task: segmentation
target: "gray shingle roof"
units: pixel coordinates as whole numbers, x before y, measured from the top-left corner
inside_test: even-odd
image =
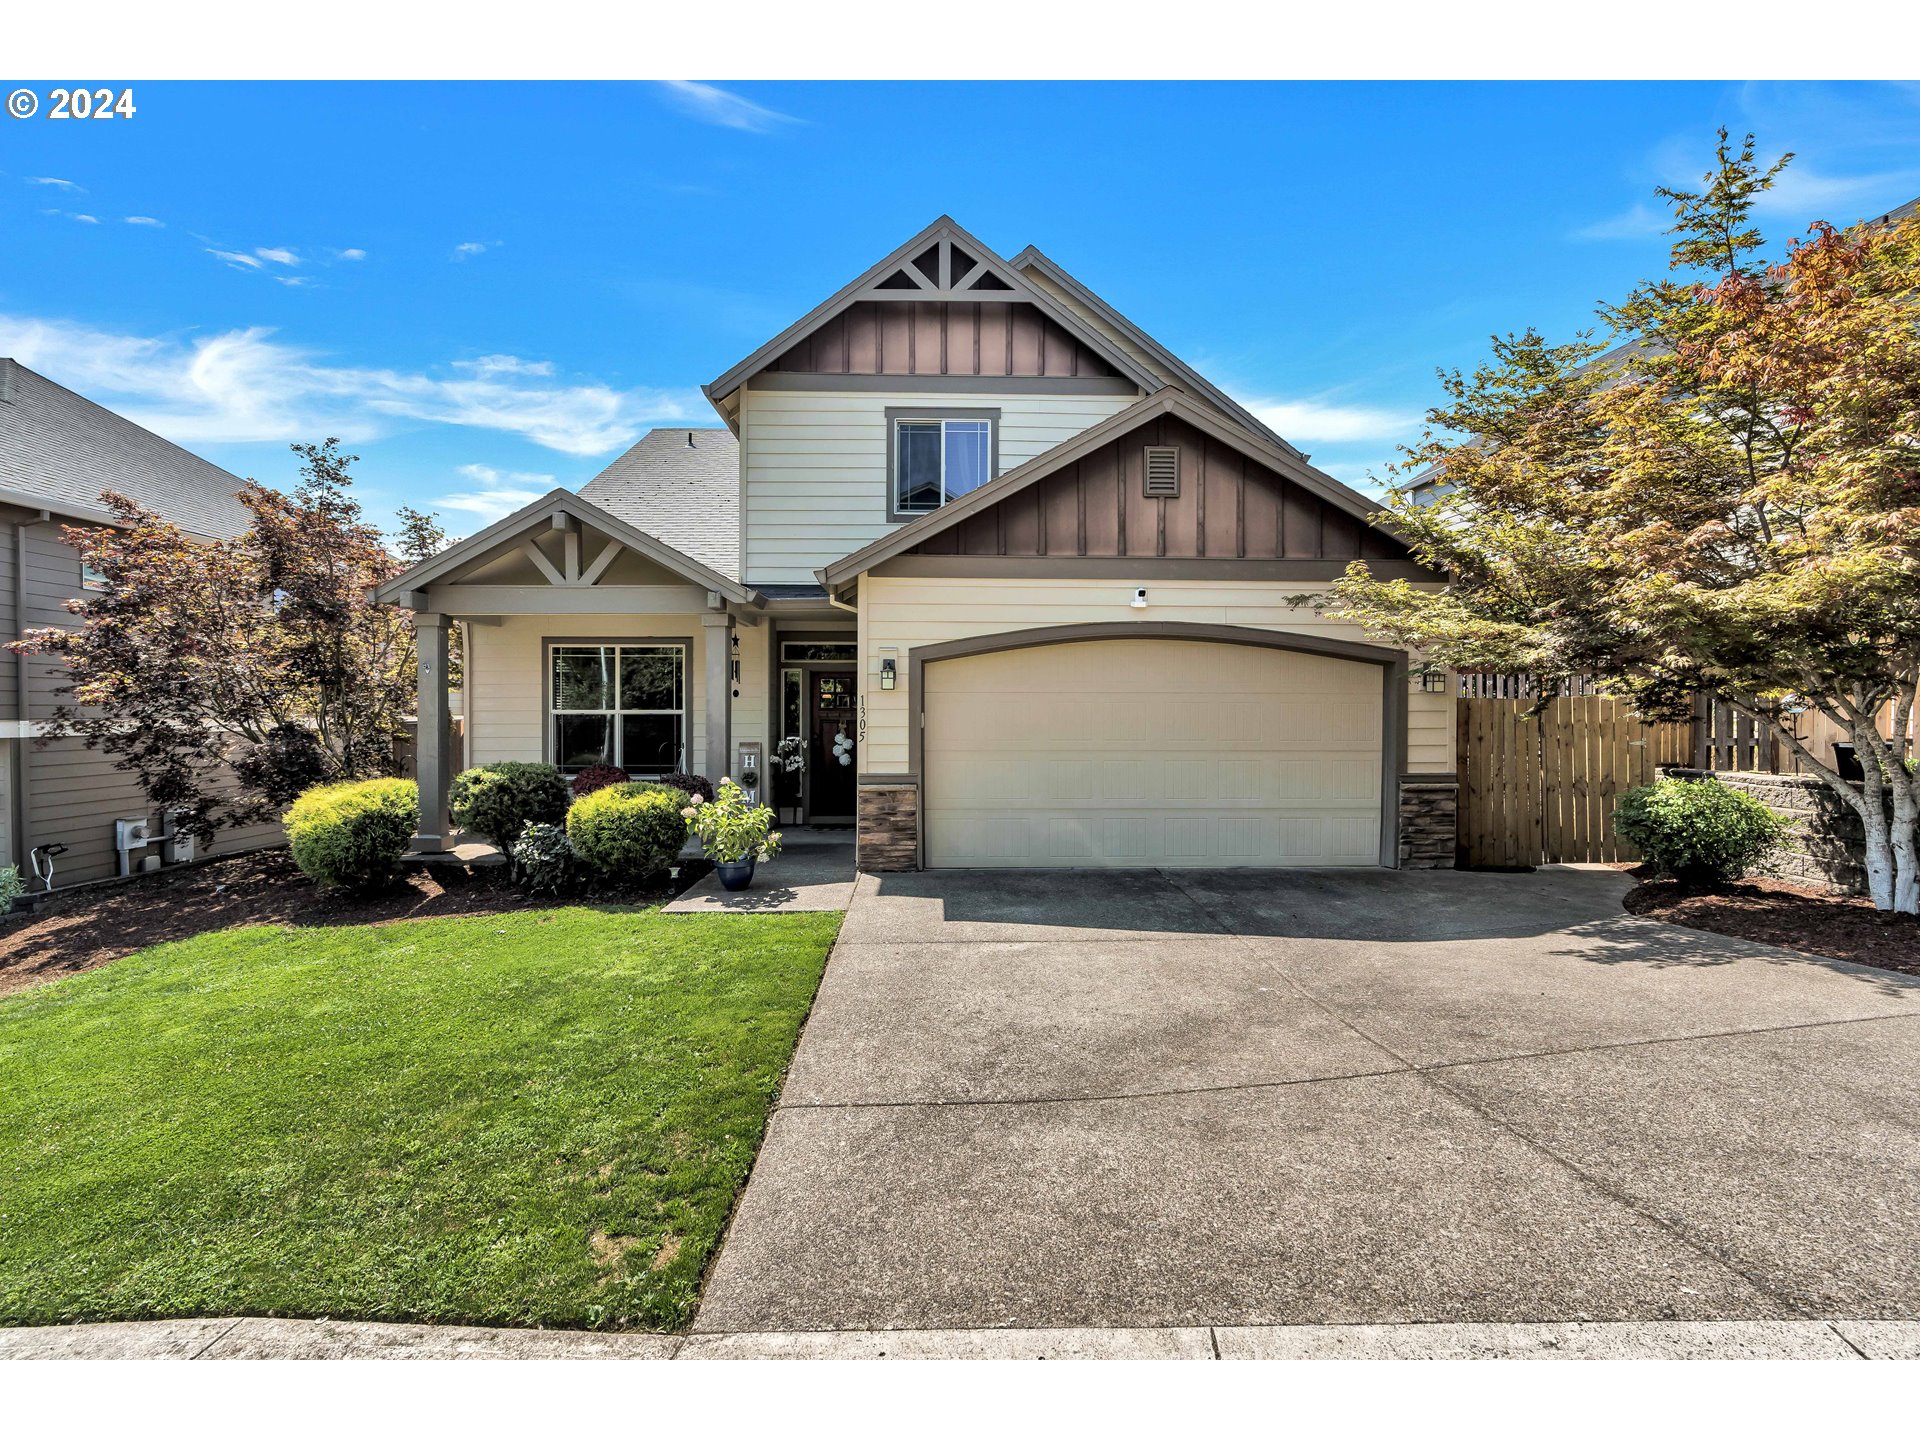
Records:
[[[578,492],[586,500],[731,578],[739,578],[739,482],[737,441],[729,429],[653,429]]]
[[[251,516],[235,497],[244,482],[226,471],[8,358],[0,358],[0,494],[58,512],[89,518],[102,516],[101,492],[118,491],[194,535],[225,539],[247,530]]]

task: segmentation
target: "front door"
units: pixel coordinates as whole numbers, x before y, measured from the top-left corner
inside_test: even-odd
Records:
[[[809,716],[808,823],[851,823],[855,812],[857,757],[855,753],[856,715],[856,677],[853,671],[811,669],[807,673]]]

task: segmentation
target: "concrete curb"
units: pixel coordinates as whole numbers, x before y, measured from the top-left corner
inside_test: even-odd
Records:
[[[1384,1359],[1684,1359],[1799,1360],[1920,1359],[1920,1321],[1847,1320],[1358,1325],[1120,1329],[981,1329],[661,1335],[259,1318],[205,1318],[0,1329],[0,1360],[127,1359],[1184,1359],[1349,1360]]]

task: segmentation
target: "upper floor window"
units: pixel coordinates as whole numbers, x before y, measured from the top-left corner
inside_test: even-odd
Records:
[[[80,568],[81,586],[83,590],[94,592],[107,592],[112,588],[111,583],[105,572],[83,561]]]
[[[889,460],[890,518],[904,520],[928,513],[989,483],[996,471],[998,411],[985,410],[921,411],[888,411],[891,439]]]

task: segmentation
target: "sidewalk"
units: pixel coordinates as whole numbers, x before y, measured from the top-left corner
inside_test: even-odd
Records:
[[[0,1360],[121,1359],[1183,1359],[1768,1359],[1791,1360],[1920,1359],[1920,1322],[1853,1320],[1511,1324],[1430,1324],[1132,1329],[1043,1329],[803,1332],[680,1336],[257,1318],[216,1318],[0,1329]]]

